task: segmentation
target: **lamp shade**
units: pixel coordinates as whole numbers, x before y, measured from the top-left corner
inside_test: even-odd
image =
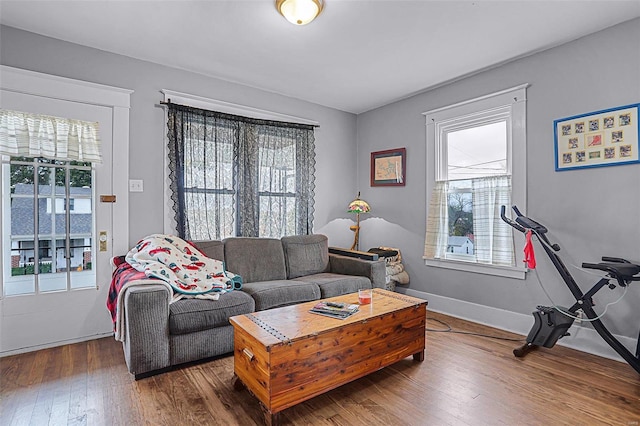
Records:
[[[276,7],[280,14],[281,14],[290,22],[296,25],[305,25],[311,22],[319,15],[323,8],[323,0],[276,0]]]
[[[365,201],[360,199],[358,193],[358,197],[349,204],[348,208],[348,212],[351,213],[356,213],[358,214],[363,213],[367,213],[371,211],[369,204]]]

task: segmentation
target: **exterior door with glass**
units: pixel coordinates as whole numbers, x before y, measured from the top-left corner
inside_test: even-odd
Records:
[[[105,306],[111,273],[110,259],[113,255],[113,227],[114,203],[100,201],[100,195],[113,194],[112,162],[114,115],[111,107],[7,90],[2,90],[0,107],[4,109],[98,123],[102,157],[102,163],[88,163],[39,158],[2,156],[2,220],[1,235],[2,286],[0,322],[0,355],[21,352],[71,342],[85,340],[110,333],[113,329]]]

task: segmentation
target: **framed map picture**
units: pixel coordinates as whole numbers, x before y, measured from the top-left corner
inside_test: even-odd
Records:
[[[640,162],[639,149],[639,134],[640,124],[638,120],[638,112],[640,104],[635,104],[554,120],[555,162],[555,170],[560,171],[579,168],[609,166]]]
[[[371,153],[371,186],[405,186],[406,173],[406,148],[398,148],[396,149],[374,152]]]

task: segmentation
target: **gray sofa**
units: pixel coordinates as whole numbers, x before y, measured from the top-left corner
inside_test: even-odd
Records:
[[[137,379],[157,373],[176,365],[233,352],[233,330],[228,320],[232,316],[355,292],[361,288],[385,287],[385,261],[372,261],[329,253],[327,237],[323,235],[286,236],[281,239],[236,237],[218,241],[199,241],[194,244],[209,257],[224,261],[228,271],[241,275],[244,283],[242,289],[222,294],[218,300],[185,299],[169,304],[170,294],[165,286],[149,284],[129,287],[123,297],[125,322],[123,348],[128,369]]]

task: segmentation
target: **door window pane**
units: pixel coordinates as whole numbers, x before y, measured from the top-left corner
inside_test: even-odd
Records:
[[[35,256],[33,235],[35,230],[34,219],[34,166],[24,164],[12,164],[10,168],[10,192],[11,196],[10,211],[12,219],[10,223],[11,235],[11,276],[14,277],[30,275],[34,275],[34,265],[33,260]],[[5,289],[6,294],[22,294],[34,291],[35,286],[31,278],[30,282],[22,280]],[[30,237],[28,241],[24,241],[24,236]]]
[[[10,295],[67,290],[71,288],[95,287],[95,272],[93,268],[93,236],[92,179],[93,173],[90,163],[66,162],[42,159],[12,158],[9,167],[11,200],[9,208],[5,208],[11,229],[10,236],[10,250],[11,273],[5,275],[4,294]]]
[[[20,295],[25,294],[31,294],[35,293],[35,281],[33,278],[33,269],[31,269],[30,275],[27,270],[24,275],[20,275],[12,276],[11,279],[4,282],[4,292],[6,296]],[[25,270],[24,264],[20,269]]]

